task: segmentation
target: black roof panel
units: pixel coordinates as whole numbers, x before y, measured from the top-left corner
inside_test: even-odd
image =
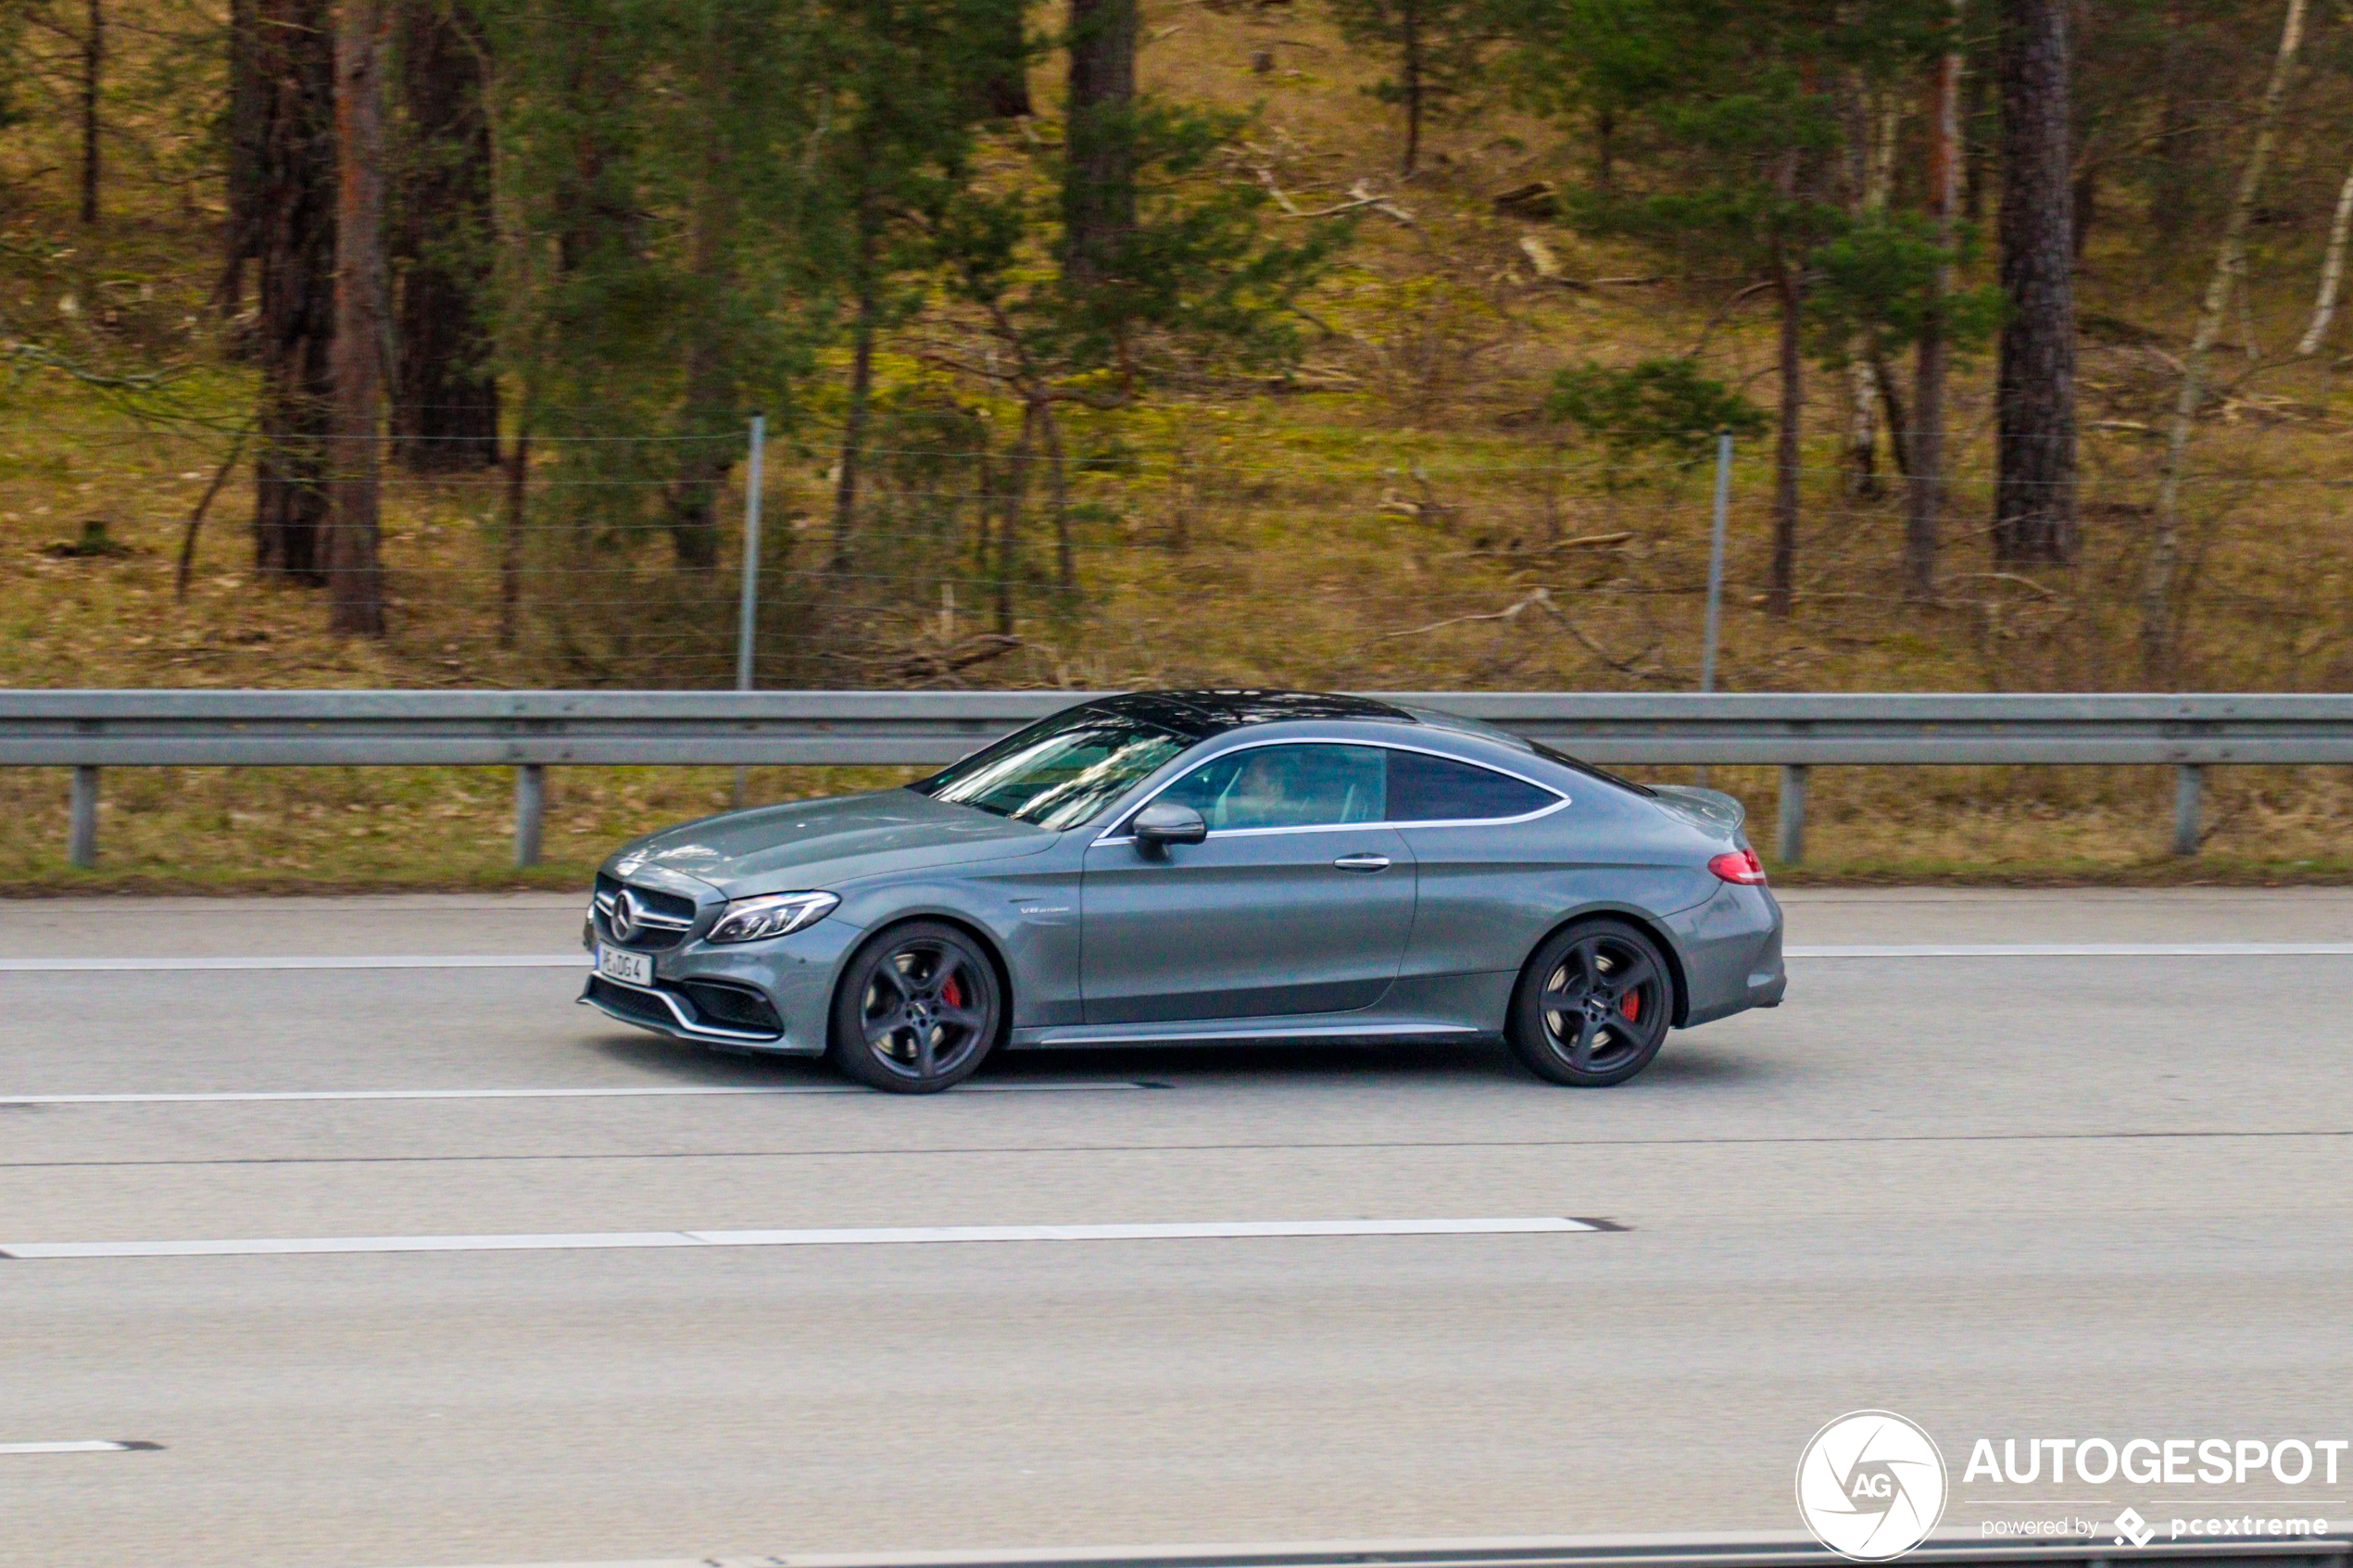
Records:
[[[1131,692],[1092,702],[1088,707],[1141,720],[1198,739],[1246,726],[1290,721],[1334,720],[1381,721],[1406,723],[1418,722],[1414,713],[1391,704],[1355,696],[1251,688]]]

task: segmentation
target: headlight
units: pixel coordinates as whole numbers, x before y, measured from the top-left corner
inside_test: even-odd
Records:
[[[837,896],[824,892],[804,892],[765,896],[734,901],[728,904],[704,940],[715,944],[738,943],[774,937],[796,932],[818,922],[839,904]]]

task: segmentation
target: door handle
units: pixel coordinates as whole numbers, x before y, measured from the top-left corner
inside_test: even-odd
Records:
[[[1373,853],[1353,853],[1337,858],[1332,864],[1338,869],[1354,872],[1376,872],[1388,869],[1391,862],[1389,857]]]

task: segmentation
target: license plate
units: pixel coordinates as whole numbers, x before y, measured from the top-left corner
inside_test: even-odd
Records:
[[[653,981],[653,960],[648,955],[600,945],[598,950],[597,967],[598,973],[630,984],[648,986]]]

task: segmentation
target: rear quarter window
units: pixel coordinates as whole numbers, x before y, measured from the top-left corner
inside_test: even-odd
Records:
[[[1560,797],[1549,790],[1484,767],[1421,753],[1393,750],[1390,753],[1387,821],[1402,822],[1498,820],[1528,815],[1552,805]]]

